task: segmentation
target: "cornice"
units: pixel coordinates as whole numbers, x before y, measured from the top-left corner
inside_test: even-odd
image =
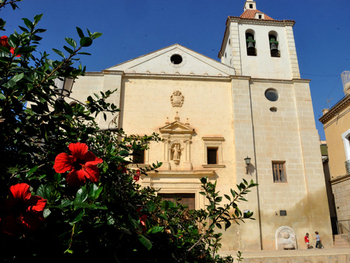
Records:
[[[293,20],[275,20],[257,19],[253,19],[243,18],[239,17],[229,16],[227,20],[227,22],[236,22],[240,24],[244,24],[263,25],[267,25],[272,26],[270,25],[277,26],[292,26],[292,28],[295,24],[295,21]]]
[[[188,178],[189,177],[198,177],[209,176],[207,177],[215,176],[215,170],[211,170],[207,169],[208,170],[159,170],[155,171],[147,172],[147,175],[151,177],[170,177],[168,176],[174,177],[172,176]],[[188,184],[188,182],[185,183]]]
[[[115,70],[103,70],[100,72],[87,72],[86,71],[85,76],[96,76],[113,75],[123,75],[124,73],[123,71]]]
[[[331,183],[332,185],[335,184],[340,183],[344,181],[350,180],[350,173],[345,175],[339,176],[338,175],[335,179],[331,179]]]
[[[299,83],[308,83],[312,80],[308,79],[295,79],[297,78],[291,79],[280,79],[258,78],[251,78],[251,82],[257,82],[274,83],[286,83],[290,84]]]
[[[297,83],[308,83],[312,80],[308,79],[281,79],[259,78],[253,78],[250,76],[239,75],[219,76],[203,75],[169,74],[164,74],[136,73],[126,73],[122,71],[104,70],[101,72],[86,72],[86,76],[93,76],[116,75],[121,75],[124,77],[143,78],[147,77],[152,78],[166,79],[171,78],[187,79],[194,80],[206,80],[223,81],[228,82],[234,79],[250,80],[252,82],[288,83],[290,84]]]
[[[350,102],[350,94],[348,94],[341,100],[336,104],[325,114],[320,118],[319,117],[319,121],[323,124],[325,124],[330,120],[337,114],[345,108],[347,107]],[[350,106],[349,109],[350,111]]]
[[[188,79],[195,80],[207,80],[226,81],[230,81],[233,75],[227,76],[220,76],[200,75],[194,75],[174,74],[159,74],[139,73],[124,73],[123,76],[125,77],[142,78],[146,77],[153,78],[157,78],[161,79],[174,78]]]
[[[104,75],[103,72],[85,72],[85,76],[103,76]]]

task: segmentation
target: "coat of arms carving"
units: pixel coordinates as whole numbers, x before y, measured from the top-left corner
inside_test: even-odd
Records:
[[[172,94],[170,99],[173,107],[182,107],[184,101],[184,97],[180,91],[174,91],[176,92],[172,92],[174,93]]]

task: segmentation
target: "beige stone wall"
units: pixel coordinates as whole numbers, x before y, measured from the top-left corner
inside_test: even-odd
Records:
[[[322,169],[322,163],[319,148],[318,137],[314,122],[310,95],[307,83],[277,82],[257,81],[251,83],[252,105],[253,113],[256,159],[251,161],[256,165],[253,175],[257,173],[259,188],[262,233],[264,249],[276,249],[275,234],[277,229],[282,226],[288,226],[295,230],[299,245],[303,244],[303,237],[306,232],[311,232],[322,229],[322,233],[327,236],[325,241],[328,246],[332,244],[329,217],[329,212],[323,208],[327,201]],[[287,183],[273,183],[272,161],[286,161]],[[275,102],[268,101],[264,95],[266,89],[273,88],[279,92],[279,99]],[[248,122],[244,132],[235,127],[236,133],[236,140],[239,141],[246,136],[250,135],[250,128]],[[287,216],[279,216],[279,210],[287,210]],[[276,107],[278,112],[271,112],[270,107]],[[241,147],[237,147],[237,151],[241,151]],[[254,153],[250,153],[250,157],[254,157]]]
[[[335,199],[336,210],[337,212],[338,221],[346,220],[350,220],[350,201],[349,203],[350,197],[350,175],[345,175],[347,176],[342,176],[335,179],[331,181],[332,185],[332,188]]]

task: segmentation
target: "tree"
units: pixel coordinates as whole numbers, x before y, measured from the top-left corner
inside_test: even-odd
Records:
[[[54,259],[72,262],[78,260],[109,262],[135,262],[139,260],[146,262],[232,262],[232,257],[222,258],[216,254],[220,246],[220,233],[214,232],[215,228],[229,228],[232,222],[242,221],[246,218],[251,218],[252,214],[242,214],[237,205],[238,201],[246,201],[243,196],[256,184],[252,181],[239,184],[236,191],[231,190],[231,195],[225,195],[226,203],[221,206],[222,198],[216,190],[216,184],[202,178],[203,195],[209,200],[206,209],[190,210],[176,202],[165,201],[156,195],[157,189],[141,188],[138,182],[140,175],[160,167],[160,162],[147,168],[134,170],[128,167],[131,162],[129,157],[148,146],[149,140],[160,141],[157,133],[147,136],[127,135],[120,127],[101,131],[94,119],[101,113],[106,120],[106,113],[117,114],[120,109],[106,100],[114,91],[101,92],[87,98],[86,102],[77,101],[75,105],[68,105],[57,90],[55,79],[74,78],[84,74],[85,67],[72,68],[80,55],[88,55],[84,50],[103,34],[77,29],[79,41],[66,37],[67,45],[63,47],[64,51],[53,49],[63,59],[51,60],[47,52],[37,55],[36,51],[45,29],[37,28],[42,15],[36,15],[33,20],[23,19],[24,25],[19,27],[21,33],[15,32],[9,36],[1,36],[0,43],[0,158],[0,246],[2,262],[19,262],[32,259],[38,262],[47,262]],[[8,4],[15,10],[19,1],[2,0],[0,4],[0,10]],[[0,30],[4,30],[6,23],[0,19]]]

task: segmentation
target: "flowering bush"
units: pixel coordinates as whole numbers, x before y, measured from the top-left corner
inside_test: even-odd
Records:
[[[205,209],[189,210],[177,203],[162,200],[151,187],[140,188],[141,175],[158,168],[161,163],[134,170],[128,168],[132,155],[148,147],[149,140],[160,141],[157,134],[146,136],[126,135],[122,129],[100,130],[94,118],[101,113],[106,118],[106,112],[116,115],[120,109],[106,100],[114,91],[102,92],[88,97],[86,102],[79,102],[72,108],[55,90],[54,79],[67,77],[74,78],[84,74],[85,67],[73,68],[73,61],[78,60],[77,56],[88,54],[80,51],[91,45],[102,33],[77,30],[79,41],[66,37],[65,53],[57,49],[53,49],[63,60],[51,60],[46,52],[36,58],[36,49],[45,30],[37,27],[42,15],[36,15],[33,21],[23,19],[25,25],[19,27],[21,31],[0,39],[0,205],[0,262],[20,262],[34,260],[38,262],[49,262],[53,260],[71,262],[83,261],[118,262],[232,262],[232,257],[221,258],[216,254],[220,246],[221,233],[215,233],[215,228],[230,227],[231,223],[251,217],[249,213],[242,214],[236,203],[256,184],[245,181],[237,186],[237,191],[231,190],[231,196],[225,195],[226,204],[220,205],[222,198],[216,191],[216,184],[202,178],[203,195],[207,198],[208,205]],[[0,4],[0,9],[9,3],[16,10],[18,0],[2,0]],[[0,18],[0,30],[4,30],[5,22]]]

